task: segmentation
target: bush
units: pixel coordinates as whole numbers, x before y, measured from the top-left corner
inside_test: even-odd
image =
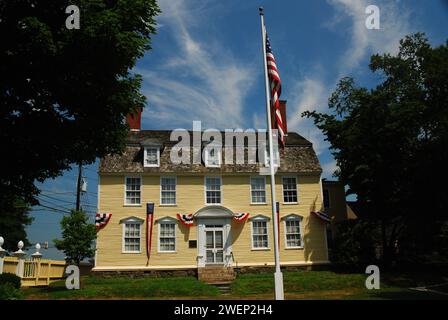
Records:
[[[1,284],[0,287],[0,300],[15,300],[20,299],[23,297],[22,292],[18,289],[12,284],[8,282],[7,283]]]
[[[364,272],[366,266],[377,263],[376,259],[375,248],[377,244],[377,228],[374,224],[361,220],[348,220],[339,223],[336,225],[337,229],[333,242],[332,250],[330,252],[330,259],[335,267],[348,271],[360,271]]]
[[[17,275],[10,273],[2,273],[4,274],[0,274],[0,286],[2,286],[8,284],[12,285],[15,289],[20,289],[21,285],[21,279]]]

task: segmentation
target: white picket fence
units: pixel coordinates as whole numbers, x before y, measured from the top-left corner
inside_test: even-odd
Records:
[[[64,278],[64,273],[66,265],[66,261],[42,259],[42,254],[39,252],[40,248],[40,244],[36,244],[36,252],[31,255],[31,258],[26,258],[26,253],[22,249],[24,245],[22,241],[19,241],[18,246],[18,250],[12,253],[12,256],[6,256],[7,252],[2,247],[4,241],[3,237],[0,237],[0,274],[5,273],[14,273],[22,279],[22,286],[43,286],[48,285],[52,282]]]

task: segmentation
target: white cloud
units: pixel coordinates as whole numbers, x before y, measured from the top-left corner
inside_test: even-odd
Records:
[[[335,29],[337,33],[344,32],[339,29],[341,24],[348,19],[350,23],[349,33],[350,37],[349,45],[341,57],[335,57],[335,61],[339,61],[336,71],[336,77],[329,82],[324,81],[324,72],[315,69],[310,72],[304,74],[302,78],[292,81],[295,94],[288,100],[288,130],[298,131],[306,138],[312,142],[318,155],[328,154],[329,143],[324,140],[325,136],[316,127],[311,119],[301,117],[302,112],[308,110],[315,110],[321,112],[328,112],[328,98],[341,77],[366,66],[361,64],[371,53],[396,53],[399,45],[399,40],[410,33],[409,13],[399,6],[399,1],[388,1],[373,3],[366,0],[326,0],[337,10],[333,20],[324,24],[328,28]],[[380,17],[381,25],[380,30],[370,30],[365,27],[366,16],[365,9],[369,4],[376,4],[380,9]],[[331,178],[332,174],[336,168],[336,162],[332,160],[323,164],[324,177]]]
[[[396,53],[401,38],[410,33],[410,29],[409,12],[400,6],[398,1],[378,1],[375,3],[365,0],[327,0],[336,10],[335,23],[329,25],[333,28],[338,28],[338,23],[348,17],[351,21],[351,26],[349,31],[351,35],[351,44],[341,59],[341,72],[347,73],[351,70],[359,66],[360,62],[364,58],[370,53]],[[380,10],[380,30],[370,30],[366,28],[365,22],[368,15],[365,13],[366,7],[372,4],[377,5]]]
[[[198,34],[205,35],[204,30],[208,26],[204,25],[197,29],[199,22],[206,25],[205,19],[193,19],[198,16],[206,17],[207,9],[202,2],[193,1],[163,0],[159,2],[163,13],[160,19],[164,25],[165,32],[169,32],[179,50],[173,51],[166,57],[166,63],[156,69],[151,71],[139,69],[138,73],[142,74],[145,80],[143,90],[147,97],[150,107],[145,110],[143,117],[157,123],[161,126],[168,128],[190,125],[193,120],[201,120],[204,126],[221,128],[240,127],[245,123],[242,114],[246,96],[252,86],[255,70],[253,65],[245,63],[236,59],[220,44],[210,42],[195,35],[194,31],[199,30]]]
[[[288,130],[300,132],[303,136],[312,142],[318,155],[328,150],[329,144],[324,140],[324,136],[318,128],[317,129],[312,120],[307,118],[302,118],[301,115],[304,111],[325,111],[327,108],[327,101],[330,90],[328,89],[322,81],[316,78],[307,78],[296,82],[292,91],[290,92],[294,92],[289,101],[287,106],[288,112]]]

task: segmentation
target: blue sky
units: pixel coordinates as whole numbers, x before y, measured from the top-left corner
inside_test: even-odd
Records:
[[[448,0],[404,0],[400,1],[356,0],[329,0],[235,1],[159,0],[163,12],[158,19],[158,34],[153,37],[152,49],[139,62],[134,70],[143,76],[143,91],[148,100],[148,105],[144,111],[142,125],[143,129],[168,129],[181,128],[192,129],[192,120],[202,120],[202,128],[265,128],[264,85],[260,27],[258,8],[261,4],[265,9],[266,24],[283,84],[282,98],[287,100],[287,119],[289,131],[296,131],[313,142],[324,170],[324,177],[330,178],[336,167],[323,136],[308,119],[301,118],[300,114],[306,110],[328,110],[327,99],[342,76],[353,76],[359,84],[370,87],[376,84],[381,78],[377,75],[372,75],[367,68],[370,55],[374,53],[396,53],[399,41],[404,35],[424,31],[433,45],[443,44],[448,38]],[[64,213],[51,211],[36,207],[32,213],[35,220],[27,231],[32,242],[50,241],[50,250],[40,250],[47,258],[62,258],[63,254],[52,248],[52,240],[60,236],[59,221]],[[41,199],[48,205],[63,210],[73,207],[75,199],[76,169],[58,178],[44,183]],[[82,196],[82,204],[92,218],[95,211],[97,192],[97,164],[92,164],[84,172],[88,180],[88,192]],[[380,30],[368,30],[365,26],[365,8],[372,3],[380,8]]]

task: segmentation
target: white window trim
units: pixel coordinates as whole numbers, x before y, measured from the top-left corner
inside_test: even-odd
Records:
[[[138,220],[132,217],[121,221],[122,225],[122,253],[125,254],[140,254],[142,249],[142,228],[143,220]],[[140,250],[138,251],[126,251],[125,248],[125,228],[126,224],[137,224],[139,225],[140,243]]]
[[[143,184],[143,180],[142,176],[138,175],[129,175],[124,177],[124,206],[127,207],[141,207],[142,205]],[[127,201],[126,193],[127,189],[127,178],[139,178],[140,180],[140,203],[136,204],[129,204],[125,201]]]
[[[297,176],[293,176],[289,175],[291,176],[283,176],[281,177],[282,193],[282,204],[288,205],[292,205],[300,203],[299,202],[299,195],[298,180]],[[296,187],[297,201],[295,202],[285,202],[284,191],[284,184],[283,182],[284,178],[295,178],[296,182]]]
[[[254,251],[265,251],[270,250],[270,245],[269,228],[270,228],[269,224],[270,220],[269,218],[264,216],[259,215],[250,219],[251,229],[251,250]],[[253,222],[259,222],[257,221],[262,221],[266,222],[267,234],[266,232],[267,238],[267,247],[254,247],[254,233]]]
[[[204,163],[206,167],[213,168],[217,168],[221,167],[222,163],[222,152],[221,148],[214,148],[214,150],[216,150],[218,154],[218,164],[210,164],[208,163],[209,153],[212,148],[208,149],[209,148],[206,148],[204,154]]]
[[[171,217],[167,217],[157,220],[158,228],[158,235],[157,239],[158,243],[158,253],[177,253],[177,224],[178,226],[177,220]],[[174,235],[175,243],[174,241],[175,250],[173,251],[165,250],[161,250],[160,245],[160,232],[161,230],[160,225],[163,224],[174,224]]]
[[[223,189],[222,176],[204,176],[204,202],[206,206],[209,206],[222,205],[223,201]],[[220,180],[220,200],[222,200],[218,203],[207,203],[207,188],[206,179],[209,178],[219,178]]]
[[[299,215],[293,214],[291,214],[283,218],[284,236],[285,249],[304,249],[303,242],[303,230],[302,225],[303,217]],[[286,222],[289,221],[299,221],[299,225],[300,239],[301,246],[288,246],[287,241],[287,233]]]
[[[265,167],[270,167],[270,162],[268,159],[269,150],[269,146],[267,145],[266,144],[266,148],[264,151],[264,163]],[[279,167],[279,163],[280,155],[278,148],[277,151],[274,155],[274,168],[277,167],[277,168]]]
[[[249,179],[250,185],[250,204],[253,205],[263,205],[267,204],[267,197],[266,182],[266,177],[264,176],[250,176],[250,181]],[[252,184],[251,182],[253,178],[263,178],[264,182],[265,199],[266,201],[264,202],[253,202],[252,197]]]
[[[160,147],[156,146],[147,146],[145,147],[144,148],[144,158],[143,163],[144,161],[144,167],[160,167]],[[147,149],[157,149],[157,164],[148,164],[147,161]]]
[[[166,207],[173,206],[177,206],[177,176],[160,176],[160,192],[159,205],[162,206],[168,206]],[[162,201],[162,178],[174,178],[175,182],[175,203],[173,204],[163,204]]]

